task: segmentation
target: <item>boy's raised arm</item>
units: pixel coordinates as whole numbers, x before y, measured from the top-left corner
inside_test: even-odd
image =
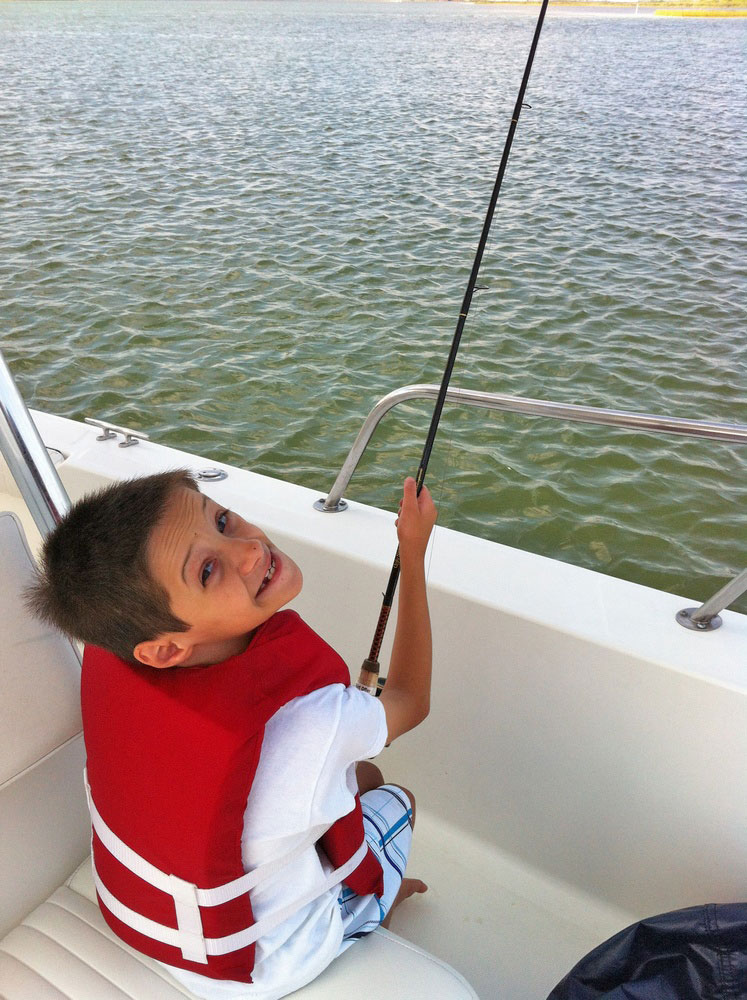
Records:
[[[391,659],[386,684],[380,699],[386,714],[389,742],[418,725],[429,714],[430,702],[432,648],[430,621],[427,602],[424,560],[427,544],[437,516],[437,511],[427,487],[423,486],[418,497],[414,478],[405,479],[403,498],[397,522],[401,570],[398,615]]]

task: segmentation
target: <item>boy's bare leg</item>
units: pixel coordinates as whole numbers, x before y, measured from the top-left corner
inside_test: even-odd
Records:
[[[361,761],[356,764],[356,777],[360,794],[373,790],[385,784],[389,784],[401,789],[407,795],[410,802],[412,813],[410,824],[414,829],[416,809],[415,798],[410,790],[399,784],[391,782],[386,782],[380,769],[369,761]]]
[[[360,761],[356,766],[356,776],[360,795],[379,787],[385,783],[381,770],[375,765],[369,761]]]
[[[381,923],[381,927],[388,928],[394,911],[401,902],[416,893],[422,893],[426,892],[428,888],[426,884],[419,879],[411,878],[403,878],[400,888],[385,918]]]
[[[368,761],[362,761],[357,764],[356,773],[360,794],[375,789],[385,783],[382,773],[377,766]],[[386,917],[381,924],[383,928],[388,928],[394,910],[402,901],[417,893],[423,893],[427,891],[427,885],[421,880],[413,878],[403,878],[400,888],[392,904]],[[402,788],[411,803],[412,814],[411,824],[414,828],[416,807],[414,795],[408,789]]]
[[[359,794],[373,790],[387,784],[404,792],[409,801],[411,810],[410,825],[414,830],[416,812],[416,802],[413,793],[407,788],[399,784],[384,781],[383,775],[379,768],[368,761],[361,761],[356,764],[356,777],[359,789]]]
[[[385,918],[380,925],[388,929],[393,912],[400,903],[411,896],[417,893],[423,893],[427,891],[428,887],[423,881],[415,878],[409,878],[405,877],[402,881],[400,888]],[[416,813],[416,804],[414,795],[409,789],[402,786],[395,786],[402,788],[402,790],[407,796],[410,802],[412,813],[411,824],[414,829]]]

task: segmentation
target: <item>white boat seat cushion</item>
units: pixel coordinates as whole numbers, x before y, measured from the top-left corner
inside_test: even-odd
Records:
[[[96,903],[89,860],[61,887],[0,942],[0,996],[5,1000],[179,1000],[193,996],[155,963],[126,946],[107,928]],[[381,929],[351,947],[316,980],[292,995],[295,1000],[347,1000],[361,996],[369,1000],[477,1000],[475,993],[455,970],[397,936]]]
[[[13,513],[0,512],[0,691],[3,701],[0,731],[0,786],[4,784],[38,762],[41,758],[78,734],[81,729],[79,694],[80,664],[70,644],[61,635],[28,614],[23,603],[23,588],[32,582],[34,565],[19,521]]]
[[[74,648],[62,635],[30,616],[23,603],[23,590],[33,579],[34,563],[17,516],[0,511],[0,937],[55,890],[90,851],[90,827],[81,776],[85,757],[80,712],[80,663]]]

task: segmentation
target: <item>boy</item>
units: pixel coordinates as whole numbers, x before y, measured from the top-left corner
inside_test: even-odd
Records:
[[[406,789],[384,784],[380,771],[366,760],[426,717],[430,707],[431,641],[423,560],[437,511],[426,488],[417,496],[414,479],[406,480],[397,524],[401,564],[399,615],[386,688],[379,700],[351,688],[344,664],[293,612],[281,611],[302,589],[302,571],[258,528],[200,493],[189,472],[175,471],[115,485],[76,504],[44,545],[42,573],[29,598],[35,612],[87,645],[83,663],[82,698],[90,803],[94,828],[94,871],[101,910],[115,934],[160,962],[198,997],[276,1000],[310,982],[350,943],[389,920],[394,905],[426,885],[403,877],[414,820],[414,799]]]

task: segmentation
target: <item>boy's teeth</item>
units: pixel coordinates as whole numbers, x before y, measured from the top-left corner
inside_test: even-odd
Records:
[[[259,589],[262,591],[272,578],[275,572],[275,563],[274,558],[271,558],[270,566],[267,572],[264,577]]]

